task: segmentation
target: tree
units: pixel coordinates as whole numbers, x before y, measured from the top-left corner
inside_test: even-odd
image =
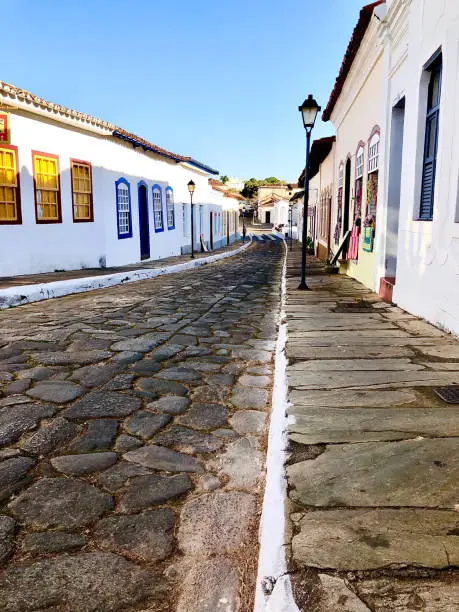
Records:
[[[277,177],[267,177],[269,178],[265,178],[262,182],[266,184],[285,184],[285,182],[276,178]]]
[[[248,199],[255,199],[258,194],[258,187],[261,182],[254,178],[250,178],[249,180],[245,182],[244,187],[241,192],[242,196]]]
[[[226,175],[224,175],[220,177],[220,181],[224,184],[225,184],[229,181],[229,177]]]

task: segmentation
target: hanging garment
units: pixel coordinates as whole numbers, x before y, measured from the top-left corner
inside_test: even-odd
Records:
[[[347,255],[348,259],[357,260],[358,258],[359,245],[360,227],[354,225],[351,233],[349,246]]]

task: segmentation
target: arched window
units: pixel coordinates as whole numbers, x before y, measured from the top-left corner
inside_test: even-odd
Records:
[[[173,195],[173,189],[169,186],[165,189],[166,197],[166,201],[167,221],[168,229],[170,230],[175,229],[175,215]]]
[[[368,173],[376,172],[379,168],[379,149],[380,135],[377,131],[371,138],[369,142],[368,157]]]
[[[152,186],[153,198],[153,206],[154,218],[155,232],[160,232],[164,231],[163,217],[162,202],[162,191],[160,186],[156,184]]]
[[[130,185],[126,179],[120,178],[115,182],[116,194],[117,218],[118,238],[121,239],[132,237],[132,227],[131,206]]]
[[[363,184],[364,162],[364,148],[363,143],[359,143],[359,145],[356,154],[355,186],[355,193],[354,216],[354,220],[355,220],[361,217],[362,205],[362,190]]]

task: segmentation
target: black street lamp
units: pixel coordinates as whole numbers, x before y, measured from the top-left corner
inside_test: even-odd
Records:
[[[195,190],[195,183],[191,179],[188,184],[188,190],[190,194],[191,206],[191,258],[195,258],[194,251],[194,213],[193,198],[193,194]]]
[[[290,202],[289,207],[289,212],[290,232],[290,251],[294,250],[293,249],[293,208],[294,204]]]
[[[303,125],[306,131],[306,158],[304,182],[304,197],[303,216],[302,239],[301,281],[298,290],[309,290],[306,281],[307,227],[308,208],[309,200],[309,166],[310,144],[310,136],[318,113],[321,108],[310,93],[308,97],[298,109],[302,114]]]

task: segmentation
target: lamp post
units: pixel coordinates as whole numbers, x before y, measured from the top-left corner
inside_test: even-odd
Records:
[[[290,232],[290,251],[294,250],[293,249],[293,203],[289,203],[289,212]]]
[[[192,179],[188,183],[188,190],[190,194],[191,206],[191,258],[195,258],[194,251],[194,213],[193,198],[193,194],[195,190],[195,184]]]
[[[307,229],[308,208],[309,200],[309,165],[310,143],[310,136],[318,113],[321,108],[310,93],[308,97],[298,109],[302,115],[303,124],[306,132],[306,157],[304,183],[303,227],[302,228],[302,248],[301,271],[301,280],[298,290],[309,290],[306,281]]]

